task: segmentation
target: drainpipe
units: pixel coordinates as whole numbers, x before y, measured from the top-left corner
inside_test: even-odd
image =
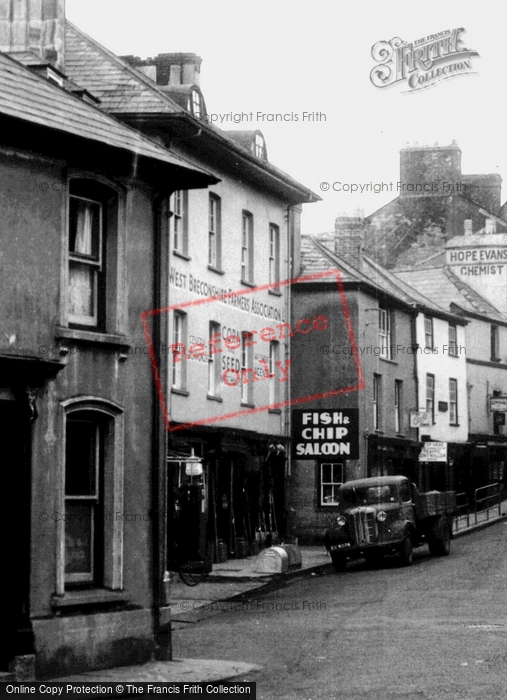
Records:
[[[290,281],[299,275],[299,270],[293,270],[293,244],[291,223],[292,221],[292,205],[287,205],[287,236],[286,279]],[[291,446],[292,432],[291,409],[289,405],[283,414],[284,418],[284,432],[287,448],[286,477],[287,481],[292,475],[292,444]],[[285,302],[286,310],[286,323],[292,323],[291,284],[289,283],[286,288],[286,297]],[[284,491],[284,528],[286,531],[288,516],[287,518],[288,510],[287,496],[288,490],[287,485],[285,482]],[[292,388],[291,371],[289,371],[286,392],[286,396],[290,402],[292,395]],[[285,360],[292,359],[290,334],[287,334],[286,356]]]
[[[152,612],[153,634],[155,642],[155,655],[157,660],[172,660],[171,629],[170,617],[167,621],[162,620],[161,608],[168,604],[164,591],[164,577],[166,566],[167,521],[166,517],[167,501],[167,434],[164,424],[156,384],[152,381],[152,422],[153,426],[151,486],[151,508],[152,576]],[[158,195],[153,202],[154,244],[153,277],[153,309],[165,308],[167,304],[166,294],[167,286],[166,282],[168,266],[167,255],[167,244],[164,248],[164,214],[168,195]],[[165,315],[155,314],[151,317],[153,346],[157,357],[162,386],[166,386],[166,363],[161,348],[165,338],[163,327]]]
[[[413,354],[414,362],[413,368],[415,388],[415,402],[418,413],[419,411],[419,381],[417,361],[417,317],[418,313],[416,304],[412,304],[415,313],[411,317],[411,334],[412,346],[414,350]],[[420,427],[416,427],[416,441],[420,443]],[[418,481],[417,485],[419,489],[422,487],[421,475],[418,468]]]

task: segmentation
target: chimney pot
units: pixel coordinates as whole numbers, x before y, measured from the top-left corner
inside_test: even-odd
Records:
[[[25,51],[31,51],[36,53],[44,60],[50,63],[61,72],[65,71],[65,0],[0,0],[0,51],[4,52]]]
[[[493,218],[487,218],[485,224],[485,234],[495,234],[496,232],[496,220]]]

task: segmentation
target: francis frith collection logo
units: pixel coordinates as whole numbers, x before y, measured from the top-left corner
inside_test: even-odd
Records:
[[[396,37],[388,41],[380,41],[373,45],[371,53],[374,60],[378,63],[370,72],[370,80],[376,88],[385,88],[400,83],[407,83],[410,93],[433,85],[442,80],[472,73],[472,57],[480,56],[477,52],[464,47],[460,35],[466,30],[463,28],[442,31],[422,38],[410,43]]]

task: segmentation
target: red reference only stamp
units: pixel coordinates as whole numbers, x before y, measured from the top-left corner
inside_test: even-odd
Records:
[[[364,389],[364,379],[341,276],[339,270],[329,270],[252,288],[222,293],[215,296],[188,300],[162,308],[143,312],[141,317],[158,395],[166,429],[170,432],[221,421],[321,399]],[[275,403],[271,401],[263,405],[243,408],[234,412],[224,410],[223,414],[200,418],[182,423],[171,419],[166,396],[167,387],[163,385],[160,368],[150,329],[150,319],[156,316],[163,316],[172,312],[185,313],[188,308],[234,301],[243,296],[240,306],[245,307],[245,297],[301,283],[314,281],[327,277],[336,278],[338,297],[337,311],[341,307],[358,381],[352,385],[293,399],[289,398]],[[176,342],[161,350],[164,357],[170,356],[175,367],[187,360],[199,360],[205,362],[213,362],[223,354],[220,377],[225,387],[235,387],[239,385],[251,385],[268,380],[283,383],[289,381],[292,359],[269,360],[269,347],[272,342],[284,341],[289,338],[305,336],[327,330],[330,324],[329,318],[321,313],[309,318],[302,318],[293,323],[268,321],[264,327],[241,332],[228,328],[220,332],[211,333],[208,341],[193,337],[190,343]],[[256,366],[248,366],[233,357],[223,355],[225,352],[249,352],[255,345],[256,350],[266,348],[265,352],[256,352]],[[337,315],[333,309],[333,317]]]

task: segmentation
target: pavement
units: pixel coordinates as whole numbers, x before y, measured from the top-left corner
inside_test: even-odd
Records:
[[[230,560],[213,565],[213,571],[205,581],[193,587],[185,586],[176,574],[171,581],[171,629],[181,629],[188,625],[229,610],[235,605],[239,606],[252,598],[262,589],[281,586],[288,579],[305,575],[318,575],[318,571],[330,564],[330,559],[324,547],[301,546],[301,567],[291,569],[284,573],[258,573],[253,570],[257,557]],[[226,681],[262,669],[257,665],[245,662],[201,659],[174,659],[170,661],[155,661],[139,665],[119,667],[51,680],[70,683],[79,682],[118,683],[139,682],[205,682]],[[499,507],[455,519],[453,530],[454,537],[459,537],[488,526],[507,518],[507,499]]]

